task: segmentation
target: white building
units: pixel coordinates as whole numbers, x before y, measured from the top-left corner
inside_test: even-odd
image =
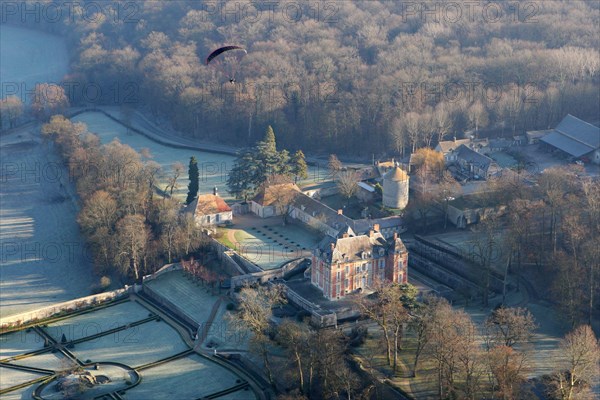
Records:
[[[216,189],[214,194],[208,194],[200,195],[187,206],[187,211],[193,213],[195,221],[198,226],[214,225],[232,222],[233,216],[232,210],[216,192]]]

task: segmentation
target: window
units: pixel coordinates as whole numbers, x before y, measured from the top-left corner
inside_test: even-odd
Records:
[[[341,272],[339,271],[337,271],[337,281],[340,281],[341,279]]]
[[[346,278],[344,282],[344,287],[347,289],[349,286],[349,280]]]
[[[347,265],[345,268],[345,274],[347,275],[349,272],[349,268]]]
[[[360,266],[357,265],[355,268],[355,272],[357,275],[360,271]],[[364,267],[364,264],[363,265]],[[363,269],[364,271],[364,268]]]

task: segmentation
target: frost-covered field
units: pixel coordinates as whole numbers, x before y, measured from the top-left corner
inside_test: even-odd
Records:
[[[6,95],[15,94],[25,103],[31,102],[31,96],[26,94],[34,89],[36,84],[49,82],[59,84],[68,70],[68,55],[66,45],[62,38],[43,32],[0,24],[0,79],[2,83],[0,89],[0,98],[4,98]]]
[[[63,356],[59,353],[51,353],[49,352],[24,358],[10,362],[12,363],[25,366],[30,367],[53,370],[59,370],[68,364]]]
[[[83,122],[88,126],[89,131],[98,135],[103,143],[108,143],[117,138],[123,143],[128,145],[138,151],[148,149],[154,161],[160,164],[167,175],[171,174],[173,164],[177,162],[182,163],[185,168],[178,180],[179,189],[174,192],[178,198],[185,198],[187,193],[188,175],[187,167],[191,156],[195,156],[199,163],[200,181],[200,193],[212,193],[213,187],[217,186],[221,196],[226,197],[226,185],[227,173],[231,168],[234,157],[222,154],[211,153],[178,148],[169,147],[153,141],[140,134],[130,132],[122,125],[112,120],[103,114],[96,112],[87,112],[74,117],[72,121]],[[163,175],[160,182],[160,188],[164,189],[168,178]]]
[[[87,259],[75,219],[77,208],[65,189],[67,172],[58,168],[59,164],[52,151],[40,145],[37,133],[21,131],[0,138],[0,243],[0,316],[5,317],[89,294],[92,279],[90,264]],[[1,98],[17,88],[17,95],[25,102],[29,102],[22,91],[32,91],[37,83],[50,82],[58,83],[68,71],[68,56],[65,43],[62,38],[42,32],[0,24],[0,62]],[[62,186],[57,177],[63,177]]]
[[[177,162],[182,163],[185,168],[178,180],[179,187],[174,193],[178,199],[184,199],[187,193],[187,186],[189,182],[187,167],[191,156],[195,156],[198,161],[200,177],[200,193],[212,193],[214,187],[217,187],[221,196],[226,199],[232,199],[227,192],[226,184],[228,173],[232,169],[234,157],[230,155],[173,147],[158,143],[134,132],[127,132],[127,128],[112,120],[102,113],[94,112],[87,112],[73,117],[73,121],[86,123],[89,131],[98,135],[103,143],[108,143],[117,137],[121,142],[130,146],[136,150],[149,149],[152,159],[161,165],[167,176],[171,174],[173,164]],[[306,182],[324,178],[325,171],[320,171],[315,167],[309,167],[309,178]],[[163,176],[160,184],[162,189],[166,187],[167,177]]]
[[[209,317],[213,306],[218,299],[218,296],[213,296],[207,288],[197,285],[189,279],[185,277],[182,271],[173,271],[160,275],[157,279],[151,280],[144,284],[154,291],[173,303],[178,305],[182,311],[199,324],[205,324],[209,321]]]
[[[86,313],[70,318],[58,321],[49,325],[45,330],[48,333],[56,340],[61,340],[63,333],[68,341],[75,340],[107,331],[134,322],[145,319],[149,316],[149,311],[145,308],[137,303],[131,301]]]
[[[0,367],[0,390],[26,382],[40,377],[44,375],[15,370],[10,368]]]
[[[197,399],[227,389],[236,385],[237,377],[225,369],[204,359],[197,355],[193,355],[151,368],[142,371],[143,378],[142,384],[127,391],[124,399],[131,400],[163,399],[167,400],[176,399]],[[245,395],[244,399],[249,400],[256,398],[252,391],[242,391]]]
[[[76,219],[78,207],[72,196],[72,188],[68,181],[68,173],[50,149],[40,143],[37,133],[22,130],[2,137],[0,144],[0,157],[1,162],[0,182],[0,316],[4,317],[36,309],[56,303],[88,295],[93,281],[90,255],[80,234]]]
[[[17,356],[17,355],[37,350],[42,349],[44,343],[43,338],[33,331],[27,332],[25,330],[2,335],[0,337],[0,359]]]
[[[142,380],[139,385],[125,392],[124,399],[196,399],[232,388],[243,382],[235,373],[194,353],[165,363],[140,370]],[[175,328],[163,321],[151,321],[130,328],[76,344],[70,351],[82,362],[119,362],[134,368],[170,357],[190,349]],[[112,315],[119,326],[126,325],[147,317],[150,311],[140,304],[130,301],[69,318],[43,328],[47,333],[59,327],[66,329],[88,324],[110,325]],[[1,358],[12,357],[42,348],[43,342],[39,336],[33,332],[21,331],[0,336]],[[49,349],[44,353],[9,362],[23,366],[41,368],[55,371],[62,370],[70,364],[60,352],[51,353]],[[41,374],[26,372],[0,367],[0,390],[41,377]],[[97,393],[122,389],[120,378],[119,368],[106,365],[101,367],[104,372],[112,368],[116,371],[112,376],[115,389],[108,386],[96,387]],[[31,387],[2,395],[2,399],[6,398],[13,399],[30,398],[32,391],[37,384]],[[241,390],[223,398],[252,400],[256,397],[251,390]]]
[[[89,359],[93,361],[111,361],[123,363],[132,367],[136,367],[168,357],[188,349],[176,330],[164,322],[151,321],[128,329],[77,344],[71,351],[81,360],[85,361]]]

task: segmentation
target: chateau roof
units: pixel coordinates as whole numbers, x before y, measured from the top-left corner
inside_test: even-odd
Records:
[[[321,241],[317,247],[318,256],[328,263],[345,262],[352,262],[384,256],[387,252],[392,250],[396,252],[406,252],[406,248],[400,238],[386,240],[380,232],[372,232],[372,235],[366,234],[355,236],[341,237],[335,238],[328,236]]]

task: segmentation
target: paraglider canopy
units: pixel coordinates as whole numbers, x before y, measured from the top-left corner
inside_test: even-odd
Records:
[[[221,47],[211,52],[206,59],[206,66],[213,67],[218,70],[229,79],[229,83],[235,83],[236,75],[238,71],[240,62],[247,52],[243,47],[235,45]]]

